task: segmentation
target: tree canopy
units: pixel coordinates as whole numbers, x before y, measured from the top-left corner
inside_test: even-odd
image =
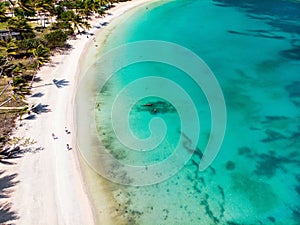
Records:
[[[37,71],[42,65],[50,60],[51,51],[57,48],[65,48],[68,37],[75,35],[90,28],[89,19],[92,16],[103,16],[106,9],[110,8],[114,2],[119,2],[114,0],[13,0],[2,0],[0,3],[0,28],[1,32],[0,45],[0,110],[5,109],[5,113],[0,113],[0,122],[5,128],[11,125],[11,128],[5,129],[0,129],[0,162],[1,160],[1,148],[4,142],[8,141],[9,130],[13,128],[13,122],[16,117],[24,113],[28,108],[23,100],[30,91]]]

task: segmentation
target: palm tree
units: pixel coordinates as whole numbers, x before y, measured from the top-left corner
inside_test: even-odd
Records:
[[[75,14],[75,12],[71,10],[67,10],[69,11],[62,12],[61,15],[61,20],[66,22],[70,22],[72,25],[74,30],[77,30],[79,33],[79,28],[86,28],[86,29],[90,28],[90,26],[88,22],[82,20],[82,18],[77,14]]]
[[[96,4],[94,0],[86,0],[81,2],[80,7],[78,11],[79,15],[80,15],[86,19],[95,12],[97,12],[97,8]]]
[[[50,0],[34,0],[33,2],[35,10],[36,10],[41,22],[41,24],[44,28],[45,26],[45,21],[46,21],[45,17],[46,17],[48,21],[48,12],[50,16],[55,14],[54,1]]]
[[[40,66],[44,64],[45,62],[49,61],[50,56],[49,51],[50,53],[50,49],[46,47],[42,44],[40,44],[37,48],[32,51],[32,52],[36,59],[39,65]]]
[[[9,81],[2,91],[0,93],[0,97],[4,94],[7,89],[11,86],[11,81]]]
[[[12,80],[12,87],[13,95],[11,96],[13,100],[24,100],[25,96],[25,95],[29,93],[28,84],[27,80],[20,75],[18,76],[14,76]]]
[[[50,56],[49,51],[50,53],[50,49],[45,47],[43,44],[40,44],[37,48],[32,51],[33,54],[37,63],[36,71],[41,67],[44,63],[49,61]],[[36,73],[37,72],[35,72],[32,77],[32,79],[29,86],[31,89]]]
[[[18,0],[17,2],[17,6],[19,6],[14,9],[14,14],[17,16],[26,18],[29,17],[34,16],[35,14],[35,9],[34,11],[33,6],[31,2],[32,1],[26,0]]]
[[[0,59],[0,78],[1,78],[5,71],[6,66],[9,64],[9,57],[1,56]]]
[[[7,99],[0,103],[0,109],[9,110],[19,110],[25,107],[27,103],[25,102],[24,101],[25,95],[29,93],[28,86],[26,79],[25,79],[20,76],[16,76],[18,77],[13,77],[9,82],[7,86],[8,87],[12,88],[11,89],[9,96]],[[19,107],[3,107],[3,105],[12,101],[12,100],[16,101],[20,101],[24,102],[25,103],[25,106]],[[5,92],[8,88],[5,88],[5,90],[2,90],[1,95]]]
[[[10,18],[7,23],[7,27],[10,33],[13,31],[19,31],[23,38],[29,38],[34,37],[34,34],[33,30],[31,26],[26,19],[27,18],[16,17],[12,17],[14,18]]]
[[[10,56],[12,56],[13,57],[17,55],[18,53],[18,49],[17,40],[14,38],[12,38],[7,44],[6,48],[7,48],[6,50],[8,58]]]
[[[7,15],[5,15],[8,9],[8,4],[7,6],[6,2],[0,2],[0,22],[6,22],[8,18],[5,16]]]
[[[25,95],[29,93],[28,84],[27,80],[23,77],[23,74],[25,70],[26,69],[24,64],[20,63],[19,63],[15,65],[11,71],[11,75],[10,73],[11,78],[6,78],[8,79],[8,83],[0,93],[1,97],[5,92],[7,97],[4,101],[0,103],[0,110],[8,110],[19,111],[24,108],[28,104],[23,100],[25,99]],[[25,106],[19,107],[4,107],[5,104],[10,102],[12,101],[21,101],[25,103]]]

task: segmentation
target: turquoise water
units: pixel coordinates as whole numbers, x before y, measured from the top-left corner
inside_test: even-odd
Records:
[[[110,122],[112,105],[118,93],[135,80],[148,76],[158,76],[177,82],[196,103],[201,127],[196,150],[183,169],[165,181],[153,185],[138,187],[115,185],[111,192],[116,206],[112,210],[118,218],[124,219],[124,224],[244,224],[300,224],[300,42],[300,2],[292,1],[268,1],[200,0],[188,1],[182,0],[165,3],[159,6],[155,4],[146,6],[118,26],[107,40],[104,49],[106,51],[125,43],[143,40],[160,40],[172,42],[190,49],[205,61],[216,77],[223,91],[227,112],[227,123],[226,132],[220,152],[209,168],[204,171],[199,171],[198,166],[202,151],[208,142],[211,126],[210,108],[203,92],[184,72],[173,67],[159,63],[147,62],[130,65],[118,71],[98,94],[96,120],[99,137],[112,155],[123,163],[134,165],[152,164],[164,160],[170,156],[181,135],[180,116],[175,106],[164,99],[156,96],[150,96],[137,100],[128,114],[130,128],[136,137],[142,139],[151,135],[148,125],[150,120],[155,117],[163,119],[167,128],[164,139],[150,151],[133,151],[118,141]],[[168,86],[161,86],[162,93],[170,93],[180,100],[180,95]],[[127,93],[130,98],[134,98],[144,91],[143,86]],[[121,121],[125,113],[121,109],[117,116]]]

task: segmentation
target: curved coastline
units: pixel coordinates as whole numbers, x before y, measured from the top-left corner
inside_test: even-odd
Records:
[[[74,92],[73,96],[75,105],[74,118],[74,130],[76,133],[76,140],[78,137],[78,108],[83,106],[88,107],[85,99],[80,100],[76,99],[76,94],[78,91],[80,81],[85,73],[96,63],[99,56],[102,52],[105,44],[111,33],[129,17],[137,12],[146,5],[157,4],[159,1],[143,0],[133,0],[130,2],[121,3],[111,10],[111,15],[103,19],[103,22],[109,23],[109,26],[100,29],[95,32],[94,41],[89,42],[80,57],[80,63],[77,70],[76,93]],[[94,171],[86,162],[80,152],[77,152],[78,156],[80,168],[87,192],[89,196],[90,203],[93,207],[93,211],[95,224],[116,224],[117,220],[119,225],[125,222],[121,219],[116,217],[115,213],[111,209],[114,204],[111,191],[115,189],[114,184],[112,184],[104,178],[99,179],[99,174]],[[73,142],[73,145],[79,148],[78,143]],[[162,1],[159,5],[164,3]]]

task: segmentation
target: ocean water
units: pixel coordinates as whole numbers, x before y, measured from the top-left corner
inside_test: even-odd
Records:
[[[83,154],[89,163],[96,171],[100,170],[99,179],[108,178],[106,192],[113,204],[108,211],[115,224],[177,224],[184,225],[205,224],[300,224],[300,1],[291,1],[269,0],[264,1],[252,0],[241,1],[233,0],[176,0],[169,2],[160,2],[144,6],[121,22],[108,37],[94,66],[88,71],[94,79],[91,83],[106,83],[100,90],[97,85],[86,93],[85,97],[91,99],[91,107],[80,115],[90,115],[93,124],[85,129],[79,130],[79,147],[85,149]],[[112,69],[119,60],[130,60],[132,55],[143,55],[143,52],[121,50],[122,56],[113,58],[107,57],[106,53],[115,48],[125,44],[145,40],[155,40],[171,42],[191,50],[205,62],[216,78],[222,90],[226,106],[226,132],[218,155],[209,167],[203,171],[199,170],[199,164],[210,137],[215,135],[212,129],[214,121],[205,91],[183,70],[161,62],[145,61],[127,64],[119,69]],[[193,150],[184,145],[182,158],[187,158],[183,166],[176,164],[176,172],[171,165],[161,172],[162,179],[149,175],[151,166],[167,160],[176,148],[192,139],[198,142],[192,143]],[[136,175],[141,181],[137,186],[132,174],[128,175],[116,161],[145,170],[143,178],[137,171]],[[80,133],[89,133],[92,126],[94,131],[90,143],[80,139]],[[107,81],[103,79],[104,73],[111,70],[113,74]],[[104,157],[104,152],[110,154],[114,160]],[[151,48],[144,47],[146,52],[151,54]],[[84,127],[86,122],[79,122],[79,127]],[[107,61],[98,63],[106,57]],[[191,108],[190,101],[194,104]]]

